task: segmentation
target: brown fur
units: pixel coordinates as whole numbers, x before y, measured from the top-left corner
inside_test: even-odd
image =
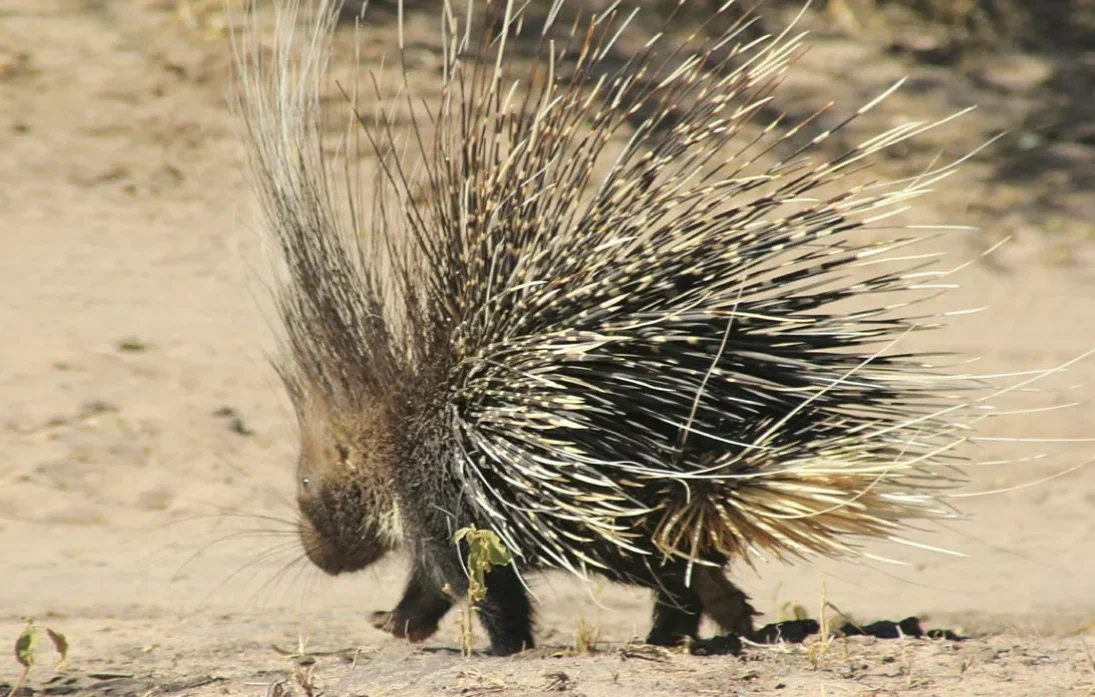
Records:
[[[419,643],[431,637],[438,630],[438,624],[434,623],[424,627],[415,626],[408,621],[399,624],[395,619],[395,613],[388,611],[378,611],[370,614],[370,622],[375,628],[388,633],[397,638],[405,638],[412,643]]]
[[[750,604],[748,596],[731,582],[720,568],[698,565],[693,570],[692,582],[700,599],[704,612],[712,618],[724,632],[732,632],[742,637],[750,637],[754,633],[753,617],[759,614]]]
[[[349,416],[335,412],[325,404],[313,400],[300,410],[301,447],[297,470],[298,505],[302,513],[299,524],[301,540],[308,557],[320,568],[332,574],[360,570],[399,546],[400,538],[397,507],[392,494],[391,473],[392,444],[390,436],[390,418],[383,408],[364,410]]]

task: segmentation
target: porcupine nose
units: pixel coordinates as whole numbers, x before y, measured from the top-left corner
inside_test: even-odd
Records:
[[[360,570],[382,557],[386,550],[380,543],[378,536],[372,533],[372,527],[359,522],[353,524],[340,520],[337,525],[322,516],[314,517],[305,512],[299,524],[299,532],[303,548],[308,559],[327,574],[336,575]]]
[[[337,575],[347,570],[346,566],[334,545],[330,544],[316,529],[313,522],[305,515],[299,525],[299,532],[301,543],[306,555],[310,561],[326,573],[332,575]]]

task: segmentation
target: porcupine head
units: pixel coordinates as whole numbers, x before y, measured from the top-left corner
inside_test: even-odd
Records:
[[[309,559],[322,570],[333,575],[361,570],[398,547],[400,541],[399,518],[389,479],[392,446],[385,408],[380,404],[347,413],[333,408],[318,394],[298,391],[295,395],[300,437],[297,471],[297,501],[300,513],[298,525],[302,546]]]

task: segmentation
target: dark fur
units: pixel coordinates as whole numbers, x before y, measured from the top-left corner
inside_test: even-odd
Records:
[[[707,613],[725,632],[748,638],[754,633],[752,617],[757,614],[748,601],[748,597],[731,583],[719,570],[707,567],[693,569],[693,587],[686,587],[680,569],[671,569],[649,585],[659,586],[654,591],[653,622],[645,643],[661,646],[676,646],[688,641],[698,641],[702,616]],[[452,599],[438,589],[445,584],[450,575],[425,572],[424,565],[434,562],[435,558],[415,561],[406,590],[394,611],[374,613],[371,619],[375,627],[414,642],[424,641],[436,632],[439,622],[452,607]],[[504,655],[533,647],[531,609],[524,589],[510,567],[493,571],[486,576],[488,591],[480,610],[480,616],[491,640],[492,654]],[[466,579],[460,589],[466,592]],[[457,574],[451,578],[462,579],[463,575]]]
[[[394,495],[401,509],[405,543],[412,555],[412,569],[401,600],[392,611],[372,613],[372,625],[415,643],[431,637],[453,604],[453,596],[465,597],[469,581],[460,557],[467,552],[452,542],[455,531],[470,524],[487,529],[491,521],[479,520],[454,481],[438,474],[451,472],[452,464],[437,416],[445,411],[432,408],[429,398],[403,400],[413,407],[397,416],[378,410],[367,423],[334,430],[357,438],[345,445],[326,426],[330,412],[313,410],[302,413],[303,442],[300,467],[302,486],[298,498],[302,514],[300,531],[304,548],[315,564],[330,574],[356,571],[378,560],[390,549],[382,543],[374,522],[378,506],[385,505],[379,491]],[[685,584],[686,566],[681,560],[659,565],[647,559],[617,554],[608,579],[653,589],[655,597],[653,626],[647,638],[648,643],[669,646],[696,639],[703,612],[709,613],[724,630],[749,636],[753,611],[746,599],[717,569],[696,565],[691,586]],[[488,634],[494,655],[507,655],[534,647],[534,611],[516,567],[493,568],[486,576],[486,594],[478,608],[478,616]],[[521,562],[521,573],[538,569],[543,563],[532,549]],[[396,433],[389,447],[388,417],[406,426]],[[372,461],[369,468],[347,469],[345,462]],[[378,481],[377,473],[395,467],[391,481]]]
[[[462,488],[437,473],[452,471],[445,444],[434,418],[441,411],[425,408],[421,417],[406,420],[415,426],[401,431],[395,459],[401,472],[393,481],[396,497],[400,501],[406,539],[413,552],[413,568],[402,598],[392,612],[373,614],[374,625],[413,641],[423,641],[435,632],[439,621],[453,605],[451,599],[441,590],[447,586],[459,597],[467,593],[468,579],[459,555],[467,552],[451,542],[455,531],[471,524],[488,529],[490,520],[479,520],[461,496]],[[744,594],[723,575],[724,559],[714,560],[720,567],[693,566],[691,584],[686,583],[687,564],[679,559],[662,564],[644,557],[622,555],[610,544],[601,553],[616,556],[606,577],[611,581],[645,587],[654,591],[653,625],[647,637],[647,643],[671,647],[698,638],[699,625],[705,612],[725,631],[748,637],[753,633],[752,617],[757,614]],[[534,612],[517,570],[512,566],[492,569],[486,576],[487,591],[477,613],[489,637],[493,655],[507,655],[533,647]],[[525,558],[520,561],[520,573],[538,570],[544,565],[534,550],[525,550]]]

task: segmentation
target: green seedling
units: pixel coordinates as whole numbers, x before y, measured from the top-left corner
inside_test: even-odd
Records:
[[[464,565],[468,580],[467,600],[463,604],[463,617],[458,620],[461,646],[465,656],[470,656],[473,642],[473,630],[472,613],[477,611],[477,605],[487,596],[486,575],[495,567],[512,563],[512,556],[496,533],[490,530],[481,530],[472,525],[456,531],[453,541],[458,547],[462,541],[467,545],[467,553]],[[447,584],[443,590],[451,597],[456,597],[451,587]]]
[[[16,660],[22,667],[22,671],[7,696],[13,697],[21,690],[27,679],[31,668],[35,664],[36,650],[42,630],[34,623],[33,619],[28,619],[26,627],[17,639],[14,645],[14,655]],[[43,628],[60,657],[60,659],[54,670],[62,669],[67,660],[68,642],[64,635],[50,628]]]
[[[466,571],[469,579],[468,600],[474,604],[480,602],[486,595],[485,575],[494,567],[508,565],[513,558],[496,533],[490,530],[480,530],[473,525],[456,531],[453,542],[457,544],[465,540],[468,548],[466,563]]]

